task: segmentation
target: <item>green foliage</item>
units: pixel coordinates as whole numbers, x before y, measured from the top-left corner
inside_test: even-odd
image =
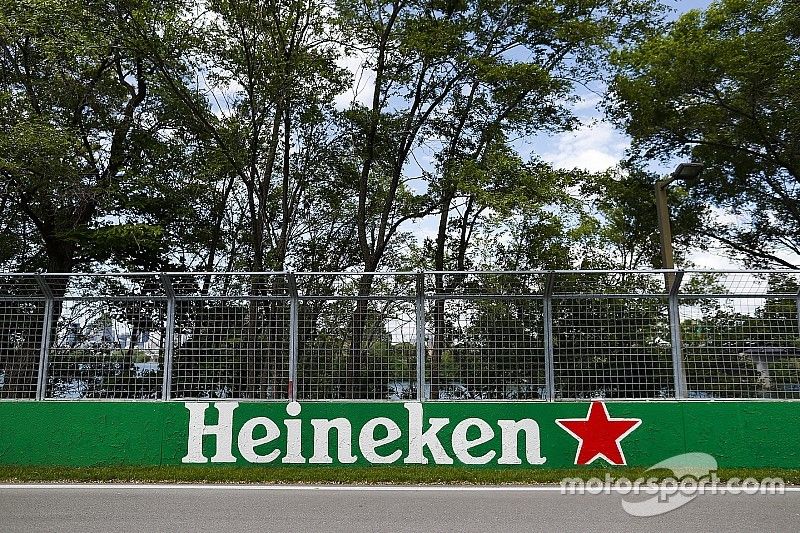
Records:
[[[94,2],[64,3],[43,1],[3,2],[0,23],[0,42],[2,46],[0,88],[0,179],[4,196],[4,218],[25,217],[37,231],[44,253],[23,268],[43,267],[55,271],[69,271],[77,266],[93,264],[115,256],[124,266],[133,247],[140,253],[143,247],[123,241],[135,233],[142,237],[143,222],[134,221],[129,228],[126,214],[147,218],[147,206],[129,201],[128,193],[154,181],[152,175],[143,174],[148,151],[159,143],[158,105],[151,97],[151,67],[131,31],[131,21],[143,17],[155,26],[166,9],[145,3],[134,9]],[[151,266],[164,264],[163,245],[149,245],[148,258],[132,258],[128,265]],[[151,224],[150,240],[162,233],[163,219]],[[1,259],[12,264],[20,259],[8,255]]]
[[[703,232],[754,264],[794,266],[782,257],[800,252],[800,219],[798,187],[800,180],[800,78],[797,74],[800,67],[800,7],[796,2],[779,0],[722,0],[712,3],[706,11],[690,11],[660,34],[656,34],[613,55],[617,72],[608,109],[633,138],[634,155],[646,158],[686,153],[707,166],[703,179],[691,193],[736,215],[738,224],[714,224]]]
[[[685,252],[714,238],[756,262],[781,263],[780,252],[800,252],[798,31],[800,16],[796,2],[773,0],[719,0],[703,12],[691,11],[660,32],[661,7],[653,0],[583,1],[416,0],[412,1],[212,0],[198,5],[182,0],[132,2],[0,0],[0,265],[11,270],[286,270],[324,271],[429,268],[433,270],[658,267],[660,263],[652,185],[655,178],[635,163],[605,174],[557,170],[536,157],[522,157],[513,145],[522,136],[570,131],[580,124],[572,109],[575,88],[604,82],[610,53],[615,72],[608,112],[633,136],[633,154],[642,158],[688,153],[706,164],[706,179],[694,187],[671,187],[670,202],[678,263],[686,266]],[[279,359],[286,350],[284,301],[258,305],[229,301],[182,308],[176,319],[184,338],[175,357],[191,372],[218,380],[176,392],[185,396],[282,396]],[[667,359],[664,308],[612,299],[603,305],[563,306],[556,314],[559,356],[565,365],[644,383],[638,391],[612,390],[614,379],[587,385],[578,373],[565,377],[564,395],[667,395],[659,370]],[[394,338],[386,325],[402,316],[402,305],[380,309],[366,299],[309,303],[301,308],[301,371],[324,364],[318,383],[298,383],[312,397],[316,386],[332,396],[347,378],[360,396],[384,397],[390,378],[412,375],[415,345]],[[518,360],[507,336],[539,351],[538,311],[516,303],[480,302],[465,318],[445,308],[442,298],[428,314],[437,342],[430,355],[433,381],[448,387],[465,375],[480,374],[496,384],[522,374],[530,383],[513,394],[537,396],[542,365]],[[718,359],[731,360],[735,375],[718,378],[728,386],[763,392],[753,357],[741,356],[751,345],[717,343],[707,332],[718,331],[752,341],[765,321],[792,319],[788,300],[769,301],[752,316],[729,309],[712,297],[686,301],[703,315],[690,321],[688,357],[699,384],[718,375]],[[140,379],[131,365],[142,356],[133,349],[76,346],[59,355],[65,365],[92,358],[100,362],[83,372],[93,396],[106,397]],[[111,303],[88,328],[114,319],[136,331],[159,331],[163,312],[159,302]],[[385,285],[368,274],[339,286],[328,277],[308,293],[368,296],[385,290],[412,295],[414,287]],[[0,368],[12,386],[11,360],[29,373],[37,353],[27,340],[5,336],[0,346]],[[434,276],[439,295],[479,288],[468,276]],[[153,295],[161,289],[153,281],[128,287],[99,284],[91,289]],[[636,291],[660,290],[660,283],[608,278],[608,287]],[[509,392],[496,385],[467,384],[471,394],[504,398]],[[30,324],[29,309],[9,306],[8,323]],[[797,361],[788,357],[774,379],[791,379]],[[735,213],[742,224],[723,225],[715,208]],[[436,219],[436,230],[422,240],[411,231]],[[75,378],[65,374],[50,385],[69,389]],[[57,297],[67,291],[67,277],[52,282]],[[696,280],[692,289],[714,291],[710,280]],[[219,316],[229,324],[224,335],[213,332]],[[208,295],[209,278],[191,290]],[[257,295],[256,282],[234,288]],[[485,363],[490,349],[499,355],[495,365]],[[587,345],[605,348],[589,355],[580,351]],[[272,364],[257,369],[257,353]],[[508,290],[531,289],[506,281]]]
[[[9,268],[71,271],[106,267],[141,270],[285,269],[312,270],[399,268],[418,263],[453,269],[486,262],[474,253],[508,248],[497,235],[511,228],[525,253],[507,252],[529,264],[569,264],[570,239],[555,238],[571,224],[561,221],[575,174],[557,172],[534,158],[524,162],[510,146],[514,135],[568,130],[577,124],[569,109],[573,85],[599,79],[607,51],[641,33],[660,12],[651,0],[540,3],[487,1],[375,3],[341,1],[328,5],[315,0],[243,1],[214,0],[197,7],[181,0],[128,3],[81,2],[65,5],[47,0],[2,3],[0,99],[0,206],[5,220],[0,236],[1,259]],[[435,244],[410,253],[404,224],[437,214],[445,218]],[[368,94],[344,105],[341,96],[356,81],[342,65],[357,63],[356,78],[374,73],[374,84],[358,82]],[[423,146],[434,142],[443,146],[416,177],[412,167]],[[551,249],[528,237],[533,230],[550,234]]]
[[[657,177],[632,167],[624,167],[619,170],[595,175],[587,175],[581,184],[581,193],[590,200],[588,209],[581,214],[581,221],[576,231],[576,237],[581,244],[583,268],[662,268],[660,237],[653,187]],[[670,220],[677,265],[686,265],[684,252],[704,243],[698,232],[707,221],[708,207],[679,187],[672,187],[669,191]]]

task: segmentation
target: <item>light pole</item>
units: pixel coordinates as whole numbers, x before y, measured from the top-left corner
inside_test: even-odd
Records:
[[[677,180],[692,181],[698,179],[703,169],[703,165],[698,163],[680,163],[673,173],[655,182],[655,195],[659,229],[661,243],[662,269],[674,269],[674,263],[670,222],[667,200],[667,186]],[[665,273],[665,285],[668,293],[671,288],[674,277],[673,273]]]

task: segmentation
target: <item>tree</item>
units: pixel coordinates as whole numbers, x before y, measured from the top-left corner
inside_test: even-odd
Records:
[[[466,253],[479,221],[488,216],[497,226],[500,219],[516,217],[518,224],[530,231],[539,225],[544,229],[549,221],[541,207],[567,203],[566,189],[571,180],[569,173],[560,173],[535,160],[525,164],[508,146],[512,134],[529,135],[573,129],[577,121],[568,108],[574,84],[588,84],[599,79],[606,53],[616,42],[636,33],[655,11],[651,2],[559,2],[544,4],[513,2],[464,2],[454,12],[466,30],[462,47],[454,57],[455,87],[446,97],[440,112],[434,113],[429,129],[443,145],[436,157],[437,168],[430,187],[436,195],[439,222],[432,262],[434,270],[463,270],[468,267]],[[443,301],[438,301],[433,313],[435,336],[434,359],[445,349],[438,340],[445,338]],[[442,275],[436,275],[436,290],[440,293],[452,292],[460,282],[458,277],[452,278],[454,285],[444,286]],[[518,235],[524,240],[537,239],[533,233]]]
[[[439,227],[433,261],[435,270],[464,269],[463,252],[450,257],[445,252],[449,240],[456,240],[459,253],[468,245],[464,240],[472,232],[464,231],[482,211],[513,210],[529,205],[563,202],[571,176],[567,173],[559,173],[535,159],[526,164],[508,147],[511,136],[569,131],[579,123],[570,110],[576,84],[588,85],[602,79],[607,52],[637,33],[659,12],[651,2],[570,2],[534,3],[513,1],[464,3],[463,8],[469,31],[458,88],[448,96],[446,112],[437,115],[431,130],[444,144],[436,157],[437,165],[434,187],[438,194]],[[458,199],[463,199],[465,206],[457,211],[452,209]],[[456,219],[453,235],[448,232],[450,218]]]
[[[163,103],[146,50],[150,47],[132,32],[133,21],[144,20],[153,28],[162,28],[163,22],[177,16],[174,2],[109,3],[92,1],[65,4],[48,0],[0,1],[0,186],[4,250],[3,264],[66,273],[110,263],[129,269],[169,270],[169,241],[166,229],[181,211],[164,207],[192,196],[169,189],[175,173],[166,171],[176,158],[166,157],[169,132],[165,130]],[[55,300],[52,309],[50,339],[54,344],[70,276],[57,276],[49,281]],[[19,386],[20,368],[7,367],[7,353],[4,367],[12,389]],[[28,351],[29,368],[34,354]],[[106,370],[115,373],[114,362]]]
[[[639,268],[662,268],[661,247],[653,186],[658,177],[631,166],[624,167],[599,174],[586,174],[581,181],[581,190],[588,202],[587,209],[581,213],[581,223],[575,231],[581,255],[582,268],[640,269]],[[669,189],[670,222],[677,264],[686,264],[685,252],[705,240],[698,233],[707,220],[707,206],[696,197],[688,194],[686,189],[679,186],[674,186]]]
[[[759,285],[763,283],[763,291],[771,296],[763,299],[724,299],[726,287],[715,283],[719,278],[711,274],[692,277],[684,291],[719,296],[685,299],[681,301],[684,316],[681,323],[684,363],[689,394],[701,397],[751,397],[796,398],[800,392],[798,385],[800,378],[800,340],[796,332],[798,312],[795,296],[798,290],[798,280],[792,275],[773,273],[756,275]],[[775,324],[792,324],[784,328]]]
[[[689,11],[665,30],[614,55],[616,73],[608,106],[609,112],[633,138],[632,155],[637,158],[668,157],[675,154],[690,155],[707,166],[702,180],[691,193],[736,216],[736,225],[712,224],[704,232],[750,263],[797,268],[798,262],[790,258],[800,253],[800,56],[800,6],[797,2],[778,0],[722,0],[712,3],[706,11]]]
[[[464,268],[467,246],[481,214],[502,206],[525,203],[524,192],[531,193],[540,204],[551,192],[508,148],[508,134],[561,130],[573,124],[572,118],[560,99],[567,99],[573,83],[587,83],[596,73],[596,59],[617,41],[635,35],[652,15],[654,4],[648,1],[543,3],[479,1],[455,2],[425,1],[393,1],[372,3],[339,2],[346,40],[365,57],[365,64],[375,77],[369,104],[350,108],[356,140],[354,147],[359,161],[357,226],[364,268],[369,274],[377,269],[402,223],[434,213],[439,214],[439,228],[433,260],[435,269],[444,269],[451,230],[457,231],[451,263]],[[407,175],[414,150],[427,141],[438,148],[435,171],[422,167],[422,181]],[[373,276],[363,276],[360,296],[369,295]],[[441,326],[441,304],[434,312],[434,321]],[[361,352],[355,335],[354,358]],[[439,277],[436,290],[444,291]],[[460,198],[464,209],[456,210]]]
[[[298,235],[296,225],[314,174],[320,167],[319,153],[329,153],[331,140],[326,137],[330,125],[333,97],[344,89],[346,73],[335,65],[336,50],[328,35],[330,11],[323,3],[309,0],[259,0],[237,1],[219,0],[209,2],[200,16],[171,20],[171,34],[162,36],[147,33],[148,28],[141,25],[136,29],[148,40],[160,41],[152,53],[157,72],[174,101],[178,115],[213,161],[219,180],[215,187],[221,192],[219,208],[214,210],[214,227],[205,266],[210,269],[218,256],[226,256],[253,271],[286,269],[291,244]],[[241,229],[244,249],[223,248],[224,216],[232,213],[233,227]],[[186,52],[175,55],[169,47],[172,40],[186,43]]]
[[[38,266],[28,261],[28,267],[41,266],[50,271],[65,272],[108,256],[117,244],[124,246],[135,240],[142,247],[158,248],[161,232],[153,225],[120,219],[115,210],[141,176],[132,171],[147,144],[158,142],[149,64],[145,56],[129,41],[128,25],[135,17],[146,18],[156,25],[161,16],[171,14],[169,4],[154,6],[145,2],[132,12],[120,5],[86,2],[67,5],[47,0],[2,2],[0,25],[0,129],[0,177],[4,196],[3,215],[24,218],[37,233],[33,242],[41,243],[44,253]]]

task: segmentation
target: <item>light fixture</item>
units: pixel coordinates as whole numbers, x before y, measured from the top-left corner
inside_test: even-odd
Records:
[[[690,180],[694,180],[698,179],[703,170],[704,167],[701,163],[680,163],[670,177],[677,179]]]

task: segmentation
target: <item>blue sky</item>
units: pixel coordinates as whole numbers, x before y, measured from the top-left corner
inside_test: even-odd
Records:
[[[523,156],[536,155],[561,168],[582,168],[593,171],[601,171],[613,166],[623,158],[625,149],[629,146],[629,138],[603,118],[603,113],[596,107],[602,97],[587,90],[577,91],[581,99],[573,108],[576,115],[580,118],[582,125],[577,131],[553,136],[543,135],[521,141],[519,149]],[[693,0],[689,1],[675,1],[667,4],[673,11],[669,18],[674,18],[692,9],[705,9],[711,2],[707,0]],[[654,166],[652,170],[668,171],[666,167]],[[599,93],[603,91],[602,86],[592,88]]]
[[[688,1],[678,0],[669,3],[676,11],[678,13],[683,13],[692,9],[703,9],[707,7],[711,2],[706,0],[692,0]]]
[[[606,120],[598,106],[602,97],[604,86],[595,86],[592,90],[580,89],[577,93],[581,98],[573,105],[573,111],[582,123],[575,131],[556,135],[545,134],[517,139],[513,144],[524,159],[537,157],[559,168],[568,169],[578,168],[593,171],[603,171],[615,166],[623,159],[630,142],[629,138]],[[699,268],[737,268],[741,266],[727,258],[718,250],[706,249],[693,251],[688,258]],[[430,218],[405,225],[403,229],[413,232],[418,238],[436,236],[436,220]],[[675,18],[692,9],[705,9],[711,2],[707,0],[667,2],[672,11],[669,18]],[[416,153],[418,162],[422,168],[432,160],[432,153],[426,153],[424,149]],[[654,163],[650,171],[668,173],[680,160],[664,165]],[[372,79],[361,79],[366,88],[371,85]]]
[[[523,156],[536,155],[558,167],[567,169],[578,168],[594,171],[602,171],[615,166],[623,158],[630,141],[629,137],[606,120],[597,106],[600,100],[599,95],[584,90],[578,93],[582,99],[574,106],[574,112],[580,118],[582,125],[575,131],[557,135],[543,135],[528,139],[521,140],[517,146]],[[696,250],[689,254],[689,259],[699,268],[740,268],[741,265],[731,260],[718,250],[710,248],[702,250]],[[692,9],[705,9],[711,2],[707,0],[692,0],[667,3],[673,10],[670,17],[675,18]],[[665,165],[654,163],[649,170],[656,172],[669,173],[680,160],[676,159]],[[734,217],[727,215],[732,222]],[[597,87],[598,93],[603,88]],[[721,217],[727,216],[720,212]]]
[[[536,157],[548,162],[559,168],[568,169],[578,168],[593,171],[602,171],[615,167],[623,158],[631,140],[606,119],[598,106],[605,88],[601,85],[589,88],[580,88],[575,92],[580,98],[572,107],[574,113],[580,120],[580,126],[574,131],[556,135],[543,134],[531,137],[518,138],[512,144],[524,159]],[[349,68],[356,76],[354,89],[337,97],[337,106],[344,108],[353,100],[364,101],[370,96],[375,74],[364,69],[359,58],[351,56],[342,60],[342,66]],[[742,267],[717,250],[710,248],[691,252],[689,258],[697,268],[721,269]],[[408,163],[408,174],[413,175],[432,166],[434,147],[415,149],[414,160]],[[419,239],[436,236],[437,221],[430,217],[417,222],[404,224],[402,229],[411,232]],[[710,0],[664,1],[671,11],[668,17],[673,19],[692,9],[705,9],[710,4]],[[677,159],[666,164],[655,163],[649,169],[654,172],[669,173],[681,161]],[[719,212],[720,217],[728,217],[733,223],[734,217]]]

